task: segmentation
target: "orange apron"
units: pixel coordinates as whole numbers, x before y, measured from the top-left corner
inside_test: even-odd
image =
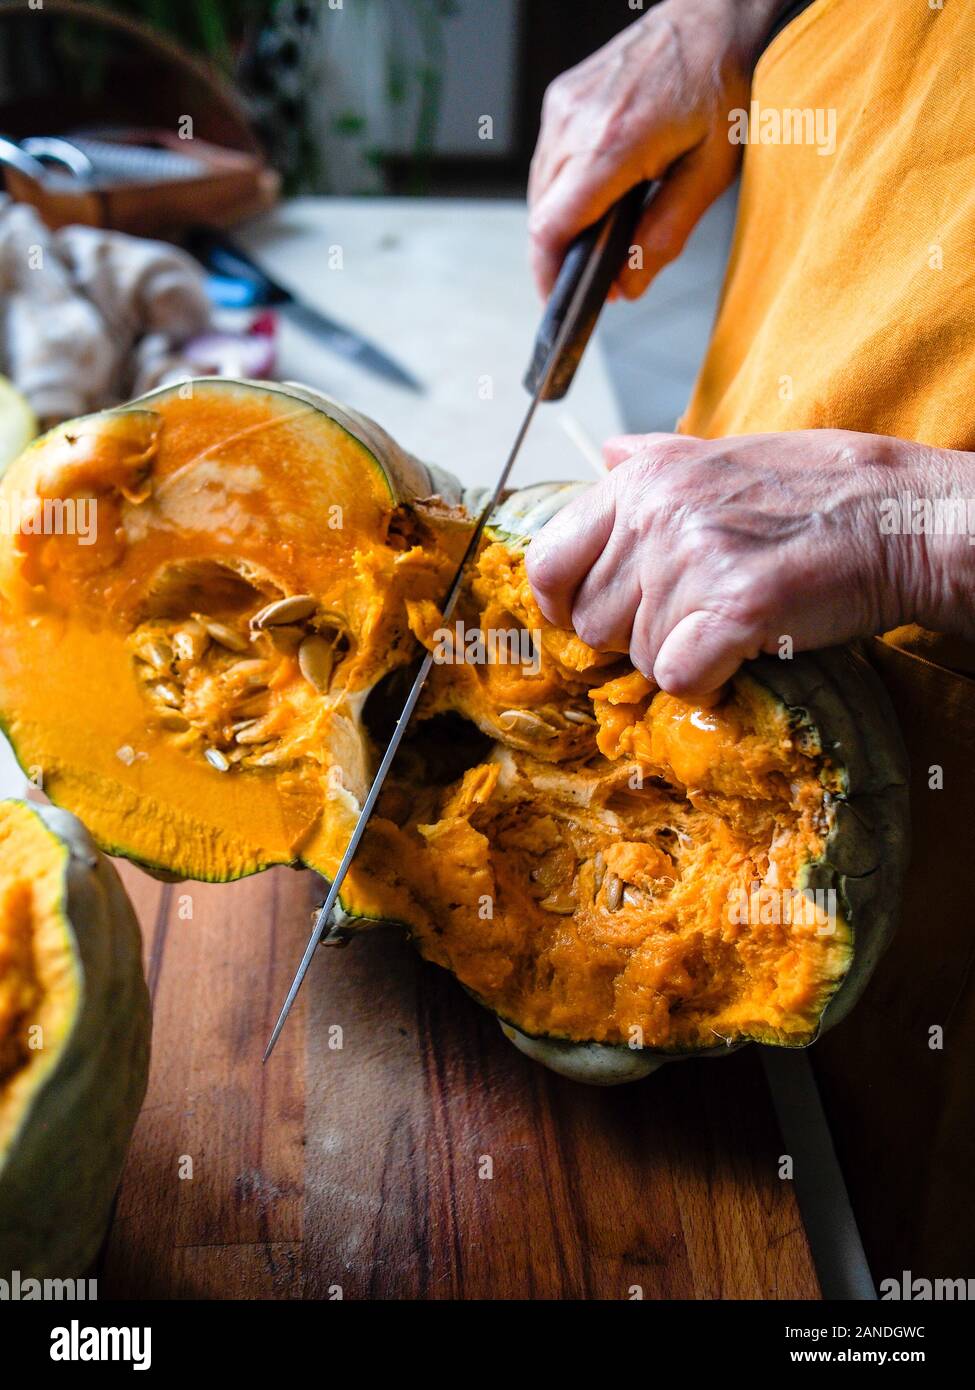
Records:
[[[975,0],[818,0],[775,39],[756,68],[736,232],[712,340],[680,429],[704,437],[825,427],[883,433],[954,449],[975,450]],[[975,1274],[970,1194],[975,1165],[975,921],[967,879],[975,818],[975,646],[904,627],[874,643],[873,655],[895,703],[911,756],[913,855],[900,931],[859,1007],[814,1053],[874,1276],[965,1277]],[[810,143],[785,142],[799,131]]]

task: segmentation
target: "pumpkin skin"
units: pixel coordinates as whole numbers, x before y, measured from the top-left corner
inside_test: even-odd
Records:
[[[892,929],[905,854],[906,799],[903,748],[883,692],[862,659],[847,651],[749,663],[710,712],[654,692],[619,653],[599,652],[542,619],[523,571],[530,536],[584,484],[544,484],[513,493],[496,512],[457,611],[466,631],[531,633],[531,661],[438,662],[341,897],[344,927],[400,923],[426,958],[451,970],[523,1050],[570,1076],[606,1084],[645,1074],[673,1056],[722,1055],[746,1041],[804,1047],[859,994]],[[186,398],[171,389],[55,433],[26,451],[7,478],[25,494],[99,488],[117,525],[80,579],[71,550],[13,541],[0,550],[0,713],[23,764],[42,767],[46,792],[81,815],[100,843],[168,875],[228,880],[276,863],[302,864],[330,877],[342,855],[383,743],[382,706],[397,710],[416,643],[442,644],[439,609],[481,499],[404,455],[378,428],[307,389],[204,380]],[[836,895],[835,926],[731,925],[723,904],[737,884],[767,880],[791,897],[814,889]],[[311,690],[296,647],[271,640],[254,615],[304,595],[313,611],[295,620],[300,652],[336,627],[327,681]],[[233,673],[256,656],[269,706],[250,718]],[[221,626],[196,655],[173,657],[196,611]],[[47,662],[50,680],[39,700],[28,673]],[[153,643],[165,646],[160,703]],[[330,508],[339,507],[343,525],[330,534]]]
[[[0,884],[5,928],[0,1013],[0,1267],[37,1278],[78,1277],[92,1264],[104,1235],[125,1153],[146,1088],[150,1029],[148,993],[142,972],[140,935],[133,911],[114,869],[78,821],[64,810],[16,801],[0,802]],[[22,973],[17,976],[18,936],[31,947],[32,967],[21,958]]]

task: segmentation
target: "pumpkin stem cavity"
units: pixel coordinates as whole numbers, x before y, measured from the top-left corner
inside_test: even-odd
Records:
[[[217,771],[278,768],[314,753],[307,734],[317,715],[317,697],[326,696],[340,682],[342,666],[353,644],[345,619],[307,593],[287,595],[267,576],[240,562],[223,561],[182,561],[165,567],[154,577],[144,609],[150,614],[131,633],[127,642],[152,723],[187,753],[195,752]]]

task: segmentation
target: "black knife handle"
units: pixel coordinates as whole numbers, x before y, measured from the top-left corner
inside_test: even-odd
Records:
[[[216,229],[201,226],[188,229],[184,239],[187,248],[207,270],[213,273],[248,282],[254,291],[258,303],[262,305],[287,304],[293,297],[290,292],[282,287],[235,242],[230,237]]]
[[[545,377],[561,330],[571,317],[559,354],[540,399],[557,400],[566,394],[610,289],[618,275],[628,254],[637,225],[655,183],[642,182],[628,192],[599,220],[581,232],[570,244],[549,299],[536,337],[531,361],[524,379],[525,389],[534,394]]]

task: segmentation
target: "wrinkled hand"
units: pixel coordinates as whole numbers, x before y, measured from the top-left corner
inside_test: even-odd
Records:
[[[975,455],[939,450],[890,438],[836,430],[812,430],[709,441],[675,435],[624,436],[607,442],[604,452],[611,471],[605,479],[561,510],[537,535],[527,554],[528,577],[545,617],[597,648],[628,651],[635,666],[672,694],[697,697],[713,692],[747,659],[761,652],[781,653],[783,637],[798,651],[830,645],[914,621],[939,630],[975,635],[971,577],[975,554],[966,537],[885,534],[882,502],[901,495],[975,497]]]
[[[533,272],[543,297],[550,292],[569,241],[636,183],[671,172],[637,229],[633,244],[643,248],[643,268],[625,268],[618,287],[630,299],[640,295],[663,265],[676,258],[699,217],[735,177],[741,148],[729,142],[728,110],[747,106],[752,66],[781,0],[665,0],[578,66],[560,75],[545,92],[540,133],[531,167],[528,191]]]

